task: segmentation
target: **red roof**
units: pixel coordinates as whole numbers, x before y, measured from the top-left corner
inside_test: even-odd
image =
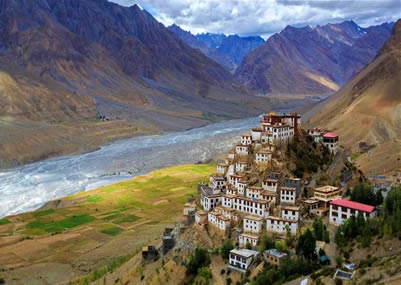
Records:
[[[336,205],[338,206],[350,208],[356,210],[365,212],[370,213],[374,211],[375,207],[373,206],[368,205],[352,201],[342,199],[338,199],[330,202],[330,204]]]
[[[328,138],[334,138],[338,137],[338,134],[334,132],[329,132],[325,134],[324,133],[323,137]]]

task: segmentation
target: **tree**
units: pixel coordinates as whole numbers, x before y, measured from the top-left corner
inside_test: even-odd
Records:
[[[284,252],[288,250],[287,246],[286,246],[285,242],[281,241],[276,241],[275,244],[275,249],[276,247],[277,251],[282,252]]]
[[[384,200],[383,197],[381,189],[380,191],[379,189],[376,193],[376,204],[377,206],[382,205]]]
[[[194,254],[189,257],[187,264],[187,271],[186,271],[188,275],[196,275],[198,271],[199,268],[207,266],[210,264],[210,258],[208,253],[206,249],[200,248],[196,248]]]
[[[367,184],[359,184],[355,186],[351,192],[351,200],[357,202],[370,205],[376,205],[376,196],[373,191],[373,187]]]
[[[314,233],[316,240],[318,240],[323,241],[324,233],[326,229],[325,225],[324,225],[322,220],[320,219],[318,219],[314,221],[312,226],[314,231]]]
[[[229,240],[225,241],[221,249],[221,254],[223,258],[224,259],[228,259],[229,257],[229,253],[234,247],[231,241],[232,240]]]
[[[308,230],[304,233],[300,235],[296,248],[296,251],[297,255],[302,257],[306,259],[307,260],[312,261],[317,258],[316,253],[316,240],[312,232],[308,229],[306,229]]]
[[[264,252],[265,250],[272,249],[274,246],[274,242],[271,237],[265,234],[264,233],[261,237],[260,248],[260,252]]]

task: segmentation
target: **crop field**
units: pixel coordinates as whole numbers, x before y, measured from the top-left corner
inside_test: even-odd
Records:
[[[85,271],[90,270],[106,265],[110,260],[133,252],[148,242],[160,236],[166,226],[170,226],[179,221],[182,214],[183,205],[187,202],[187,198],[196,194],[198,182],[207,181],[210,174],[214,172],[215,164],[199,164],[178,166],[160,170],[122,182],[63,198],[58,204],[57,208],[51,208],[0,219],[0,268],[6,269],[2,276],[21,280],[22,285],[33,272],[39,271],[38,264],[43,264],[43,272],[37,276],[46,276],[46,265],[64,272],[67,279],[83,274],[76,269],[85,266]],[[49,283],[65,281],[49,279]]]

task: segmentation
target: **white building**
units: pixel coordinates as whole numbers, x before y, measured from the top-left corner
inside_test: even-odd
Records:
[[[279,183],[279,180],[275,179],[266,178],[262,183],[262,188],[267,191],[276,192],[277,192],[278,187]]]
[[[258,164],[265,164],[271,161],[272,157],[272,152],[268,151],[258,151],[256,154],[255,158],[255,162]]]
[[[264,220],[262,217],[258,216],[247,215],[249,216],[245,216],[243,220],[243,231],[246,232],[255,233],[259,233],[262,231],[263,227]]]
[[[308,134],[313,137],[314,142],[318,143],[322,142],[323,138],[322,136],[322,132],[320,128],[311,128],[309,129],[308,130]]]
[[[262,129],[254,128],[251,133],[252,137],[252,141],[256,142],[260,142],[262,133],[263,132]]]
[[[225,175],[228,170],[228,164],[224,163],[219,163],[217,166],[217,173],[221,175]]]
[[[247,246],[247,244],[249,244],[253,247],[256,247],[259,240],[259,236],[257,235],[250,234],[246,233],[243,233],[238,236],[239,241],[239,246],[242,248]]]
[[[226,180],[224,176],[218,175],[211,175],[210,178],[210,187],[213,189],[218,189],[222,190],[226,188]]]
[[[296,188],[288,187],[281,187],[280,192],[280,203],[283,204],[295,205],[296,199]]]
[[[213,212],[215,212],[221,214],[225,217],[229,219],[230,221],[234,222],[238,222],[239,220],[239,216],[234,209],[230,208],[228,208],[219,206],[215,208]]]
[[[296,206],[285,206],[281,208],[281,216],[285,219],[290,220],[299,221],[300,217],[300,207]]]
[[[212,189],[208,187],[202,187],[200,193],[200,201],[201,205],[205,211],[209,212],[210,211],[218,205],[220,204],[222,197],[221,191],[218,189]]]
[[[338,199],[330,202],[329,218],[329,222],[336,225],[340,225],[344,223],[348,219],[353,216],[363,215],[364,218],[372,218],[376,217],[375,207],[357,202],[340,199]]]
[[[236,146],[236,154],[241,155],[239,156],[243,156],[248,155],[249,151],[249,146],[247,145],[241,145],[241,144]]]
[[[244,145],[251,145],[252,143],[252,135],[241,135],[241,144]]]
[[[244,161],[239,161],[235,164],[235,168],[237,172],[243,172],[247,169],[248,165],[248,162]]]
[[[229,159],[227,160],[234,160],[236,156],[236,152],[234,151],[229,151],[228,154],[227,158]]]
[[[266,227],[267,232],[269,232],[281,234],[285,234],[287,233],[286,228],[287,225],[289,229],[289,230],[292,235],[296,235],[298,228],[298,222],[293,220],[289,220],[282,218],[273,216],[269,216],[266,220],[267,220]]]
[[[261,194],[261,199],[265,200],[274,204],[276,204],[277,200],[277,193],[276,193],[269,191],[263,191]]]
[[[208,223],[216,227],[220,230],[225,232],[230,226],[230,219],[215,211],[213,211],[208,213]]]
[[[237,183],[237,186],[238,194],[242,196],[245,196],[247,187],[248,185],[248,183],[244,181],[241,181]]]
[[[227,194],[227,193],[222,196],[222,206],[226,208],[233,208],[234,204],[233,206],[233,200],[236,196],[231,194]]]
[[[334,132],[329,132],[323,135],[323,143],[332,153],[336,153],[338,151],[339,145],[339,135]]]
[[[252,262],[255,257],[256,259],[259,254],[257,251],[245,249],[234,249],[230,251],[229,258],[229,267],[233,269],[237,269],[243,272],[244,272],[249,268],[252,263]]]
[[[248,186],[246,189],[246,197],[251,198],[261,199],[261,193],[263,192],[263,188],[254,186]]]
[[[254,215],[260,216],[262,217],[267,216],[267,212],[269,204],[269,202],[264,200],[260,200],[243,197],[236,197],[234,198],[233,199],[233,208],[238,211],[249,214]]]

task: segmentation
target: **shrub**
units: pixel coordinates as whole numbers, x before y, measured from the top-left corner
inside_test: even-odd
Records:
[[[194,254],[190,256],[187,265],[187,269],[186,273],[189,275],[196,275],[198,271],[199,268],[207,266],[210,264],[210,258],[206,249],[200,248],[196,248]]]
[[[228,259],[229,257],[229,253],[234,247],[231,241],[232,240],[227,240],[223,245],[221,249],[221,254],[223,258],[224,259]]]
[[[229,276],[226,280],[226,285],[231,285],[232,284],[232,280]]]

